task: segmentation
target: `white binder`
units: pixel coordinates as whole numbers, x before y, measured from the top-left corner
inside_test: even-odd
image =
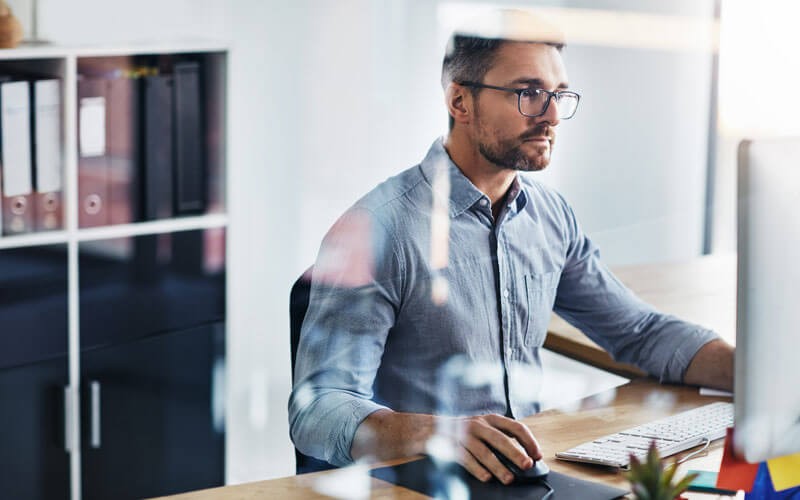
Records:
[[[57,229],[63,226],[62,175],[61,118],[61,85],[58,79],[35,80],[33,87],[34,97],[34,153],[36,197],[36,229],[41,230]]]
[[[3,190],[3,234],[17,234],[31,231],[33,222],[32,185],[31,141],[30,130],[30,87],[27,81],[0,82],[0,122],[2,145],[0,160],[2,166]]]

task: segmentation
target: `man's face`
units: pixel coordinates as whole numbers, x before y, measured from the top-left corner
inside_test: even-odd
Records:
[[[527,171],[543,170],[549,164],[555,137],[555,128],[559,122],[556,103],[552,99],[545,115],[527,118],[518,111],[518,94],[490,89],[481,89],[475,104],[475,118],[472,137],[483,157],[500,168]],[[521,89],[542,89],[550,91],[567,89],[566,73],[560,54],[556,48],[548,45],[537,43],[507,42],[499,50],[494,64],[484,77],[481,83],[497,86]]]

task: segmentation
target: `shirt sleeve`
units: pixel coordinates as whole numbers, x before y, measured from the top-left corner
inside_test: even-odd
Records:
[[[295,381],[289,401],[290,434],[297,449],[305,454],[322,459],[340,467],[353,462],[350,450],[357,427],[368,415],[384,407],[372,401],[373,385],[389,331],[394,323],[400,300],[400,261],[396,255],[392,237],[367,210],[351,209],[333,227],[324,239],[313,271],[309,305],[302,328],[295,365]]]
[[[563,200],[567,222],[565,226],[567,246],[566,260],[558,288],[554,311],[610,353],[615,360],[633,364],[664,382],[682,382],[685,371],[698,350],[707,343],[720,337],[713,331],[660,312],[640,299],[614,276],[600,260],[599,250],[581,230],[571,209]]]

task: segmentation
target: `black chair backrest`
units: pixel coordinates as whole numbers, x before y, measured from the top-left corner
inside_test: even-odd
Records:
[[[309,303],[311,283],[310,274],[310,269],[300,276],[292,286],[290,294],[290,336],[291,358],[292,382],[294,385],[294,373],[300,334]]]
[[[298,347],[303,321],[305,317],[309,302],[311,285],[311,270],[310,268],[293,284],[290,294],[290,335],[291,357],[292,381],[294,386],[294,373]],[[335,468],[332,464],[301,453],[295,447],[296,469],[297,474],[327,470]]]

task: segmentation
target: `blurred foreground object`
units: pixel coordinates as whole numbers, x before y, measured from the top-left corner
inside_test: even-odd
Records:
[[[636,500],[671,500],[680,498],[681,493],[685,491],[691,482],[697,477],[696,473],[689,474],[676,483],[672,483],[677,469],[678,464],[674,463],[665,467],[654,442],[650,446],[645,461],[640,461],[638,457],[632,454],[630,460],[630,471],[626,473]]]
[[[17,18],[12,13],[10,9],[4,0],[0,0],[0,48],[12,48],[17,46],[23,38],[23,32],[21,24]]]
[[[563,30],[546,17],[526,9],[496,9],[469,19],[455,30],[454,35],[487,39],[546,43],[558,45],[563,45],[567,42]]]

